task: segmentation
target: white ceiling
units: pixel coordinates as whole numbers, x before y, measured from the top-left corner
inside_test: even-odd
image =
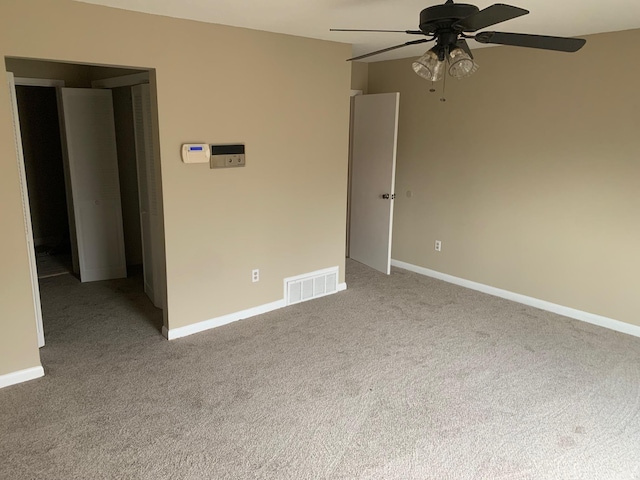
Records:
[[[222,0],[78,0],[84,2],[161,15],[308,37],[353,44],[353,54],[358,55],[419,38],[401,33],[357,33],[329,32],[330,28],[387,29],[397,30],[417,29],[421,10],[432,5],[443,4],[444,0]],[[596,33],[640,28],[640,0],[514,0],[511,4],[529,10],[531,14],[488,28],[492,30],[562,36],[578,36]],[[400,49],[368,59],[369,62],[421,55],[428,47],[420,45]],[[482,9],[496,2],[487,0],[466,0]],[[478,48],[480,44],[470,41],[471,48]]]

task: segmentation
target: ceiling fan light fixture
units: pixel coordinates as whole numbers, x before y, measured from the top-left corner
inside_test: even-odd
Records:
[[[440,61],[436,52],[432,49],[413,62],[412,67],[415,73],[426,80],[435,81],[442,79],[444,71],[444,62]]]
[[[474,73],[479,67],[467,53],[463,49],[456,47],[450,51],[447,59],[448,61],[448,71],[451,76],[460,79],[467,77]]]

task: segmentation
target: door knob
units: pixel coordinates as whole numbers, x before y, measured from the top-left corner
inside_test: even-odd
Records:
[[[384,199],[389,199],[390,197],[390,195],[388,194],[383,194],[382,197]]]

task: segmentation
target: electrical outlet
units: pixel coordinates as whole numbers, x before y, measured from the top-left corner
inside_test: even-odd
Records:
[[[259,281],[260,274],[259,269],[256,269],[252,270],[252,282],[254,282],[254,283]]]
[[[439,252],[441,251],[442,244],[440,240],[436,240],[435,243],[435,250]]]

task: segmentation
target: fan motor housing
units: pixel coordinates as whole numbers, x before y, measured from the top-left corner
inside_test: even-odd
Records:
[[[476,13],[480,11],[478,7],[468,4],[458,4],[448,3],[443,5],[438,5],[426,8],[421,11],[419,29],[425,33],[435,33],[439,30],[446,29],[450,29],[452,24],[461,19]]]

